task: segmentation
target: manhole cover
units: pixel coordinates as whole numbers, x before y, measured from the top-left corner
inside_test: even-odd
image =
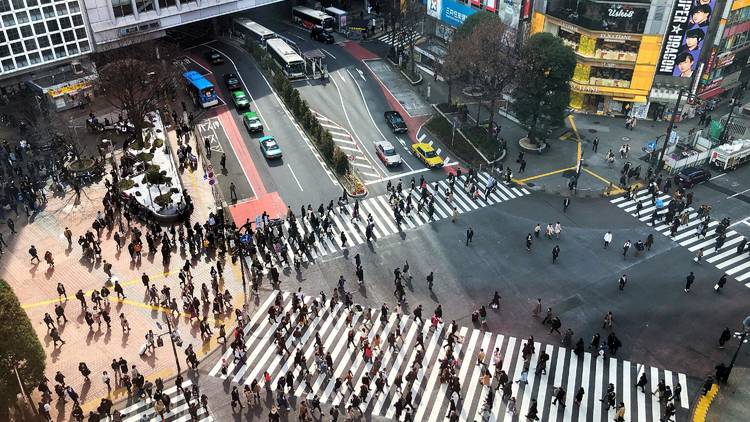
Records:
[[[631,140],[631,138],[627,136],[623,136],[622,138],[623,139],[621,140],[626,142]]]
[[[535,185],[535,183],[531,182],[529,182],[525,184],[529,187],[534,187]]]
[[[597,133],[597,130],[595,129],[588,129],[588,132],[591,133]]]

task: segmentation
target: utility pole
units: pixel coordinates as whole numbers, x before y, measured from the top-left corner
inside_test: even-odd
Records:
[[[167,328],[167,332],[163,333],[158,336],[160,338],[164,335],[168,334],[169,336],[176,364],[177,370],[177,375],[180,375],[181,371],[181,367],[176,348],[175,341],[173,333],[174,333],[171,323],[171,318],[172,316],[171,313],[166,317]],[[160,323],[156,322],[157,327],[161,330],[162,328]]]
[[[677,114],[679,113],[679,107],[681,102],[684,89],[680,89],[676,103],[674,108],[672,114],[668,128],[666,133],[666,137],[663,145],[660,151],[659,157],[657,163],[657,167],[655,173],[656,175],[663,169],[664,165],[663,159],[668,145],[670,141]]]
[[[727,141],[728,133],[728,129],[734,112],[736,99],[734,97],[729,101],[733,102],[731,104],[730,111],[723,128],[719,140],[720,143],[724,143]]]
[[[747,316],[743,321],[743,328],[742,332],[735,332],[733,336],[739,340],[737,348],[729,365],[727,369],[726,378],[725,376],[727,382],[742,346],[748,341],[748,336],[750,333],[750,316]]]

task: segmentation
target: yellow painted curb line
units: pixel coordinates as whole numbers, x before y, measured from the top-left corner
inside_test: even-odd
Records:
[[[601,181],[606,185],[604,186],[609,186],[610,182],[610,181],[588,169],[582,169],[582,170]],[[625,192],[626,191],[621,188],[613,183],[613,189],[609,192],[607,196],[612,196],[620,194]]]
[[[512,179],[514,182],[519,183],[525,183],[525,182],[537,179],[564,172],[564,171],[573,170],[577,167],[574,166],[573,167],[569,167],[560,169],[545,173],[529,177],[521,179]]]
[[[706,417],[709,409],[716,395],[718,394],[719,388],[718,384],[714,383],[709,391],[706,395],[702,395],[696,405],[696,409],[693,415],[692,422],[705,422]]]

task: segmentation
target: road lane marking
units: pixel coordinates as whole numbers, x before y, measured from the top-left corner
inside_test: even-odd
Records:
[[[287,166],[289,169],[293,177],[297,183],[301,191],[304,192],[304,190],[301,185],[301,184],[293,170],[291,166],[292,165],[287,164]]]

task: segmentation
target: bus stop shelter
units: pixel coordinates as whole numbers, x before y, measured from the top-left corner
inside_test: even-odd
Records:
[[[306,67],[307,73],[316,79],[322,76],[327,76],[327,65],[324,63],[325,55],[320,49],[314,49],[305,52],[304,51],[302,55],[306,63]]]

